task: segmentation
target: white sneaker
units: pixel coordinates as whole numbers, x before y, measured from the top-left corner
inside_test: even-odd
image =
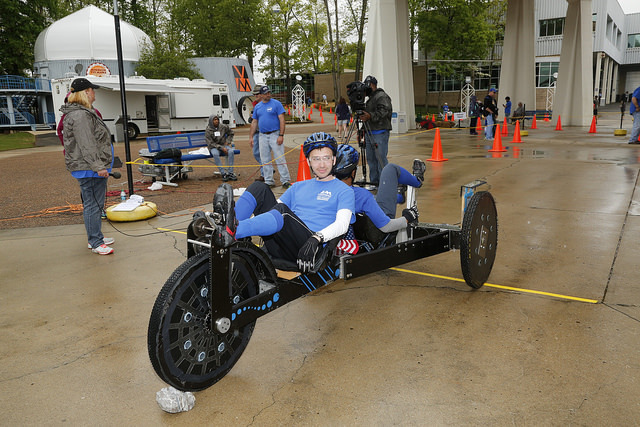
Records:
[[[92,249],[92,252],[101,255],[108,255],[113,253],[114,252],[113,248],[110,247],[105,244],[104,244]]]
[[[108,245],[112,245],[115,241],[115,239],[114,238],[104,237],[103,240],[103,244]],[[88,242],[88,249],[92,249],[91,243],[90,245]]]

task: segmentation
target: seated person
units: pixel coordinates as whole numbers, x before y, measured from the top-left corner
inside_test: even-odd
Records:
[[[234,173],[234,150],[232,141],[234,136],[234,132],[228,125],[220,123],[220,118],[216,115],[212,115],[209,119],[205,132],[205,138],[207,145],[216,165],[218,166],[224,182],[231,180],[236,181],[237,177]],[[227,167],[223,169],[220,156],[227,156]]]
[[[218,189],[214,197],[214,212],[220,215],[222,223],[214,234],[214,243],[221,247],[228,247],[237,239],[252,236],[261,236],[269,254],[273,257],[296,263],[301,271],[315,271],[320,261],[317,256],[322,244],[345,234],[352,219],[355,203],[353,189],[333,176],[333,170],[336,160],[337,142],[332,136],[323,132],[318,132],[309,136],[302,147],[311,171],[315,174],[315,178],[295,183],[277,200],[268,185],[259,181],[252,183],[234,204],[232,187],[223,183]]]
[[[413,174],[409,173],[406,169],[394,164],[389,163],[383,168],[376,198],[367,189],[359,187],[353,187],[355,198],[355,214],[363,213],[367,215],[374,225],[384,233],[390,233],[404,228],[418,221],[418,212],[415,207],[403,209],[401,218],[396,218],[396,206],[398,202],[398,184],[420,188],[424,179],[424,173],[427,167],[423,161],[416,159],[413,165]],[[350,145],[341,143],[338,147],[337,161],[335,168],[335,176],[351,187],[355,179],[359,157],[358,151]]]
[[[511,117],[511,122],[514,123],[518,120],[523,120],[525,116],[525,110],[522,102],[518,102],[518,106]]]

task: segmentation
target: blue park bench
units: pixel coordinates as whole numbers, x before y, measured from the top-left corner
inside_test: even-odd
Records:
[[[144,175],[153,177],[164,185],[178,186],[178,184],[171,181],[176,177],[184,179],[188,179],[188,173],[194,171],[189,165],[194,161],[204,159],[211,159],[213,156],[209,153],[208,149],[198,153],[190,154],[190,151],[195,151],[207,146],[204,132],[155,136],[146,137],[148,149],[140,149],[139,155],[149,159],[142,165],[140,165],[139,170]],[[156,158],[160,152],[168,156],[160,158]],[[240,154],[240,150],[234,148],[234,155]]]

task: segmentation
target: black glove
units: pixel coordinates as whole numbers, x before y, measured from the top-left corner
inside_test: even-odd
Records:
[[[414,206],[410,208],[405,208],[402,212],[402,216],[407,220],[408,224],[413,224],[418,222],[418,220],[419,214],[416,206]]]
[[[300,249],[298,253],[298,257],[297,261],[298,267],[302,272],[309,272],[313,270],[316,259],[321,243],[315,236],[311,236]]]

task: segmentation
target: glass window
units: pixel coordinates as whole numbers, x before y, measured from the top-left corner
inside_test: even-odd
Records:
[[[227,95],[222,95],[222,107],[225,108],[229,108],[229,100]]]
[[[557,19],[540,20],[540,36],[542,37],[547,36],[562,35],[564,30],[565,18],[555,18]]]
[[[596,27],[597,15],[598,14],[594,13],[592,15],[592,31],[594,32],[596,31]]]
[[[555,80],[553,77],[554,74],[558,72],[559,64],[558,62],[542,62],[536,64],[536,75],[537,87],[551,87]]]
[[[628,37],[628,48],[640,47],[640,34],[630,34]]]
[[[219,106],[221,102],[220,99],[220,95],[213,95],[213,105],[215,106]]]

